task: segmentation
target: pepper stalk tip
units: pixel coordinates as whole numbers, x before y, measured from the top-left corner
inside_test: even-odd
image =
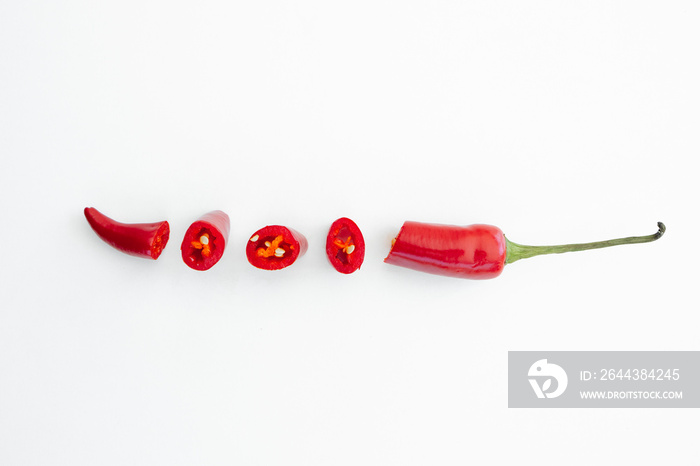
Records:
[[[666,230],[666,225],[665,227],[664,223],[659,221],[658,223],[657,221],[658,231],[655,235],[656,240],[657,239],[661,238],[664,234]]]

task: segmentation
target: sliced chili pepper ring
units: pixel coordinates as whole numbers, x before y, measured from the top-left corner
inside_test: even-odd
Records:
[[[290,228],[279,225],[270,225],[262,228],[254,233],[250,238],[246,247],[246,255],[249,262],[257,268],[268,270],[279,270],[291,265],[300,257],[305,253],[308,248],[308,243],[305,237],[300,233]]]
[[[118,222],[108,217],[92,207],[85,207],[84,214],[88,222],[97,235],[108,244],[120,251],[130,255],[145,258],[157,259],[168,242],[170,231],[168,221],[149,223],[133,223],[129,224]]]
[[[186,265],[195,270],[203,271],[211,268],[219,261],[224,253],[230,230],[230,220],[227,214],[222,211],[218,210],[205,214],[192,224],[190,226],[184,236],[181,246],[182,258]]]
[[[332,266],[340,273],[349,274],[354,272],[360,268],[364,260],[365,250],[365,244],[363,236],[359,228],[353,220],[344,217],[338,219],[332,223],[327,236],[326,247],[327,256]]]

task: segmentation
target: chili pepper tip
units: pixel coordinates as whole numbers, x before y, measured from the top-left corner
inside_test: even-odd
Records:
[[[118,250],[127,254],[144,258],[157,259],[168,242],[170,230],[168,222],[164,221],[152,223],[139,223],[129,224],[118,222],[108,217],[92,207],[85,207],[84,214],[88,222],[97,235],[108,244]]]

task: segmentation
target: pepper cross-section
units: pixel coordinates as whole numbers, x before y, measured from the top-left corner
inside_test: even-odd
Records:
[[[220,210],[216,210],[205,214],[192,224],[186,232],[181,246],[182,258],[186,265],[195,270],[204,271],[209,269],[215,265],[223,256],[230,232],[230,220],[227,214]]]
[[[262,228],[254,233],[249,239],[246,249],[247,258],[250,264],[260,269],[269,270],[279,270],[287,267],[291,265],[300,257],[305,253],[308,248],[308,243],[305,237],[300,233],[290,228],[279,225],[270,225]]]

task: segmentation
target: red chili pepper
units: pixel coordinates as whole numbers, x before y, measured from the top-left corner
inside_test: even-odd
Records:
[[[487,225],[453,226],[406,221],[401,229],[384,261],[387,263],[430,273],[462,278],[477,279],[495,278],[501,273],[505,265],[521,259],[546,254],[562,253],[607,247],[626,244],[644,243],[657,240],[665,233],[664,223],[658,222],[658,231],[654,234],[646,236],[630,237],[597,242],[551,246],[526,246],[509,241],[498,227]]]
[[[183,262],[193,269],[202,271],[207,270],[214,266],[220,259],[223,255],[230,231],[230,221],[228,215],[222,211],[216,210],[205,214],[196,221],[192,223],[186,232],[181,247]]]
[[[332,223],[327,237],[326,248],[327,256],[331,264],[337,271],[346,274],[350,274],[360,268],[364,260],[365,248],[365,244],[363,236],[358,226],[350,218],[340,218]]]
[[[305,253],[308,248],[308,243],[305,237],[300,233],[290,228],[278,225],[270,225],[262,228],[253,234],[248,241],[246,249],[246,254],[249,262],[255,267],[266,270],[277,270],[282,269],[291,265],[300,257]]]
[[[149,223],[126,224],[118,222],[104,215],[94,208],[87,206],[84,210],[85,217],[92,228],[101,239],[115,248],[127,254],[146,258],[157,259],[168,242],[170,231],[168,221]]]

